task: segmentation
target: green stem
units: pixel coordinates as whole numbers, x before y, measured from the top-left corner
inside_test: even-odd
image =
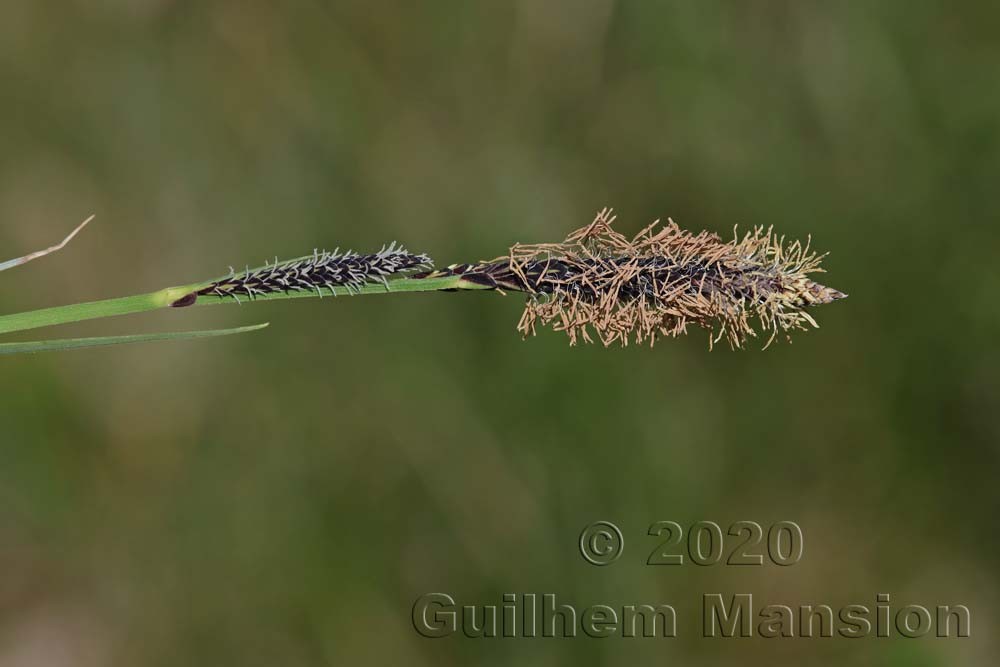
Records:
[[[63,306],[0,316],[0,335],[21,331],[56,325],[150,311],[168,307],[183,297],[212,283],[199,283],[184,286],[169,288],[145,294]],[[267,294],[254,297],[253,302],[324,296],[344,296],[362,294],[417,292],[463,289],[487,289],[483,286],[463,280],[460,276],[441,277],[421,279],[401,278],[390,280],[385,284],[377,283],[367,284],[357,290],[350,291],[342,287],[324,290],[320,293],[309,291]],[[238,303],[233,297],[199,296],[195,305],[212,305]],[[247,303],[248,299],[243,298],[241,303]]]
[[[0,317],[0,334],[4,334],[54,325],[149,311],[165,307],[170,303],[165,294],[166,290],[158,292],[86,303],[75,304],[7,315]]]

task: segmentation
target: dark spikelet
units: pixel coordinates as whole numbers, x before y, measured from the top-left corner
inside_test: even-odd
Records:
[[[196,292],[195,296],[208,295],[238,299],[244,297],[251,299],[265,294],[314,291],[321,297],[325,292],[336,295],[335,288],[342,288],[349,293],[355,292],[365,285],[381,283],[386,284],[389,279],[415,271],[432,268],[433,264],[428,255],[411,253],[393,243],[376,253],[362,255],[351,251],[339,252],[314,251],[313,255],[285,262],[275,262],[256,269],[248,269],[238,274],[231,269],[228,277],[214,282]]]
[[[630,240],[612,229],[613,217],[607,208],[588,226],[574,232],[563,243],[513,246],[508,256],[479,264],[454,265],[445,271],[461,275],[471,282],[530,294],[518,328],[525,335],[534,334],[538,323],[566,332],[574,345],[579,339],[592,343],[591,330],[604,344],[655,343],[658,337],[684,334],[690,324],[710,330],[710,345],[725,337],[732,347],[740,347],[758,332],[753,322],[768,336],[768,345],[778,333],[818,326],[804,308],[843,298],[847,295],[812,281],[807,275],[820,271],[822,258],[798,242],[788,243],[761,227],[727,242],[710,232],[691,234],[670,221],[660,228],[655,222]]]

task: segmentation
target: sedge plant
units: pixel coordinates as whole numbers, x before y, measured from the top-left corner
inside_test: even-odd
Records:
[[[155,310],[288,299],[467,290],[523,293],[527,301],[517,329],[525,336],[534,335],[539,324],[567,333],[570,343],[599,341],[604,344],[655,343],[659,338],[679,336],[693,326],[709,331],[710,346],[724,339],[735,349],[761,334],[766,336],[765,348],[779,335],[819,326],[807,309],[843,298],[847,295],[812,280],[809,275],[822,271],[822,257],[800,242],[787,243],[770,229],[758,228],[727,241],[710,232],[691,234],[669,220],[665,226],[655,222],[630,239],[614,230],[612,210],[605,209],[588,225],[572,233],[563,242],[527,245],[515,244],[506,255],[485,261],[436,269],[428,255],[411,253],[394,242],[373,253],[313,251],[310,255],[230,272],[222,277],[141,294],[0,316],[0,335],[57,325]],[[0,343],[0,354],[28,353],[143,342],[221,336],[260,330],[266,323],[229,329],[39,341]],[[85,220],[62,244],[0,264],[0,272],[63,249],[92,218]]]

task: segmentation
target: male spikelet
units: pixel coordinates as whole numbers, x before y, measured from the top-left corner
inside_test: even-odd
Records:
[[[570,234],[563,243],[512,246],[508,256],[477,264],[451,266],[445,272],[462,275],[465,279],[499,289],[526,292],[529,296],[518,329],[525,335],[534,335],[538,322],[568,334],[572,345],[579,341],[592,342],[591,329],[606,347],[616,342],[626,346],[630,342],[654,344],[659,336],[680,336],[692,324],[710,330],[710,346],[725,337],[734,349],[758,334],[751,322],[758,321],[761,332],[770,332],[766,348],[778,333],[819,326],[804,308],[844,298],[845,294],[812,281],[807,275],[820,271],[822,257],[796,241],[788,244],[769,229],[759,227],[727,243],[706,230],[696,235],[679,228],[672,220],[662,227],[656,221],[630,240],[612,229],[614,218],[610,209],[604,209],[591,224]]]

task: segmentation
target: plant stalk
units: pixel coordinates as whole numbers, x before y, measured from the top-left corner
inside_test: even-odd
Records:
[[[0,316],[0,335],[50,326],[144,312],[170,307],[183,298],[204,287],[210,283],[199,283],[190,285],[168,288],[150,293],[43,309]],[[251,301],[267,301],[300,298],[351,296],[361,294],[378,294],[412,292],[426,292],[446,290],[489,289],[484,286],[465,280],[460,275],[417,279],[405,277],[387,280],[385,284],[379,283],[370,283],[355,289],[339,287],[256,295]],[[192,305],[213,305],[238,303],[235,298],[210,295],[201,295]],[[244,297],[240,302],[245,303],[251,300]]]

